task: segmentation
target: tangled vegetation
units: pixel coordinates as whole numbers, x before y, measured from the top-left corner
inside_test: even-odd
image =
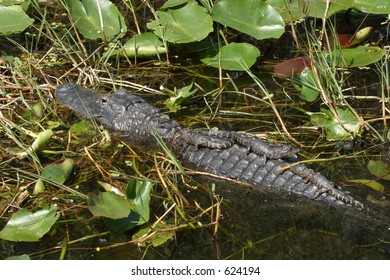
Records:
[[[388,130],[390,88],[389,75],[389,25],[390,3],[386,1],[260,1],[212,0],[126,1],[93,0],[30,1],[10,0],[0,2],[0,133],[1,137],[0,154],[0,240],[32,242],[53,238],[55,244],[38,246],[18,258],[66,258],[66,254],[90,243],[86,251],[102,251],[129,244],[147,248],[134,257],[142,258],[149,249],[174,239],[180,230],[206,228],[214,238],[221,229],[220,221],[223,214],[223,200],[212,186],[208,189],[185,175],[194,171],[182,172],[167,150],[156,154],[139,151],[104,131],[94,122],[76,119],[70,112],[56,103],[53,93],[59,84],[70,81],[108,92],[122,88],[150,97],[164,110],[187,125],[209,128],[215,126],[244,130],[253,124],[255,132],[278,142],[291,142],[300,149],[308,162],[358,158],[371,178],[362,177],[350,182],[362,184],[379,192],[385,198],[379,202],[387,206],[389,189],[382,183],[390,178],[389,157],[386,144],[390,138]],[[125,240],[105,243],[113,233],[131,233]],[[22,254],[21,250],[4,252],[1,258]],[[268,71],[266,81],[262,78],[264,70]],[[272,92],[277,86],[278,94]]]

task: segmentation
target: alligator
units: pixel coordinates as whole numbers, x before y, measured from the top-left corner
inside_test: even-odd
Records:
[[[131,145],[148,150],[158,150],[162,142],[169,148],[184,167],[230,180],[236,181],[267,190],[271,189],[315,201],[321,201],[327,204],[351,206],[358,209],[367,209],[364,204],[355,199],[322,175],[298,161],[297,149],[289,145],[280,145],[249,134],[231,131],[219,130],[206,131],[182,126],[177,122],[138,96],[121,89],[112,94],[103,93],[72,83],[65,83],[58,87],[55,94],[59,103],[69,108],[79,116],[83,118],[92,118],[109,130],[113,131]]]

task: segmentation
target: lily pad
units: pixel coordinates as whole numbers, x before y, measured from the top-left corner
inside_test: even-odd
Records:
[[[355,48],[343,48],[332,51],[331,56],[324,51],[324,53],[330,60],[332,59],[338,67],[356,67],[365,66],[373,63],[378,61],[383,58],[386,53],[385,50],[378,47],[370,46],[359,46]]]
[[[5,35],[15,33],[19,33],[23,31],[35,21],[27,15],[22,9],[16,9],[17,6],[12,7],[12,6],[8,7],[0,6],[0,35]]]
[[[315,80],[313,71],[308,67],[307,67],[300,73],[302,74],[294,73],[293,74],[293,81],[294,85],[297,89],[299,92],[299,97],[304,100],[310,102],[314,102],[319,96],[319,91],[316,85],[316,81]]]
[[[69,0],[68,2],[70,14],[78,30],[85,38],[92,39],[101,39],[105,41],[110,41],[116,38],[121,38],[127,32],[127,27],[123,17],[116,6],[110,0]]]
[[[354,114],[347,108],[337,108],[336,111],[340,120],[341,120],[342,124],[339,121],[332,113],[329,109],[325,107],[321,107],[321,113],[309,113],[312,121],[318,126],[324,129],[327,140],[348,140],[353,139],[355,135],[357,135],[361,127],[358,120]]]
[[[143,226],[132,236],[132,240],[134,241],[138,241],[139,245],[144,247],[148,245],[148,244],[152,244],[154,248],[164,243],[174,236],[173,235],[172,231],[168,231],[166,230],[167,226],[165,224],[165,226],[160,223],[156,224],[152,229],[150,226]],[[148,233],[150,236],[144,240],[143,239]]]
[[[356,179],[354,180],[349,180],[350,184],[351,183],[363,184],[381,193],[383,193],[385,187],[380,183],[376,181],[367,179]]]
[[[388,180],[390,180],[390,166],[384,162],[379,160],[370,160],[367,165],[367,167],[370,173],[377,177],[381,179]]]
[[[250,35],[259,40],[269,38],[279,38],[284,32],[284,27],[285,25],[283,19],[274,7],[268,4],[258,0],[247,0],[243,1],[231,0],[221,0],[216,3],[213,8],[212,13],[213,20],[227,26],[235,29],[246,34]]]
[[[155,15],[159,18],[147,24],[147,28],[151,29],[159,37],[169,42],[180,43],[185,43],[199,41],[207,37],[209,33],[213,31],[213,22],[211,17],[207,12],[207,10],[199,5],[193,0],[189,0],[188,2],[183,4],[183,1],[169,1],[163,6],[167,8],[163,11],[157,11]]]
[[[206,64],[213,67],[222,69],[226,70],[230,70],[243,71],[249,68],[256,63],[257,58],[260,54],[260,51],[254,46],[250,44],[246,43],[231,43],[231,44],[221,47],[219,53],[215,54],[211,56],[202,58],[201,61]]]
[[[123,218],[129,216],[131,210],[131,206],[129,201],[125,198],[121,196],[111,192],[99,192],[99,195],[93,194],[94,193],[89,194],[87,201],[88,208],[93,215],[96,216],[109,217],[107,218],[118,219]]]
[[[74,167],[74,163],[73,159],[67,158],[62,163],[49,165],[43,168],[41,176],[44,178],[48,179],[57,183],[61,184],[65,182],[71,173]]]
[[[120,49],[116,50],[110,50],[104,55],[110,57],[119,55],[121,57],[145,57],[156,56],[159,54],[167,53],[167,49],[161,39],[151,32],[148,32],[143,34],[137,35],[132,38],[123,45]]]
[[[37,241],[44,235],[48,232],[53,225],[58,219],[60,215],[57,211],[57,207],[54,205],[50,206],[48,205],[44,205],[41,210],[39,210],[33,213],[26,209],[21,209],[13,215],[4,228],[0,233],[0,238],[5,240],[14,241],[23,241],[30,242]]]
[[[126,195],[130,204],[131,211],[127,217],[119,219],[106,219],[105,223],[110,230],[117,232],[123,232],[131,229],[137,226],[145,223],[149,220],[150,212],[150,196],[153,184],[150,181],[132,180],[128,184],[126,191]]]

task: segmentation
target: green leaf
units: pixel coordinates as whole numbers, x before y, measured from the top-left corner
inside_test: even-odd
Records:
[[[150,196],[153,184],[150,181],[132,180],[130,180],[126,189],[126,195],[130,204],[131,211],[129,215],[125,218],[115,220],[111,219],[106,219],[105,222],[108,228],[113,231],[118,232],[123,232],[131,229],[137,226],[145,223],[149,220],[150,212]]]
[[[87,201],[88,208],[94,216],[101,216],[110,218],[114,219],[118,219],[123,218],[129,216],[131,210],[131,206],[129,201],[125,198],[121,196],[111,192],[99,192],[99,195],[93,194],[94,193],[89,194]]]
[[[5,35],[15,33],[19,33],[23,31],[28,27],[35,21],[32,19],[24,13],[22,9],[16,9],[12,7],[8,7],[0,6],[0,35]]]
[[[123,45],[120,49],[115,50],[110,50],[104,55],[110,57],[119,55],[121,57],[144,57],[157,56],[158,54],[167,53],[167,49],[161,39],[151,32],[148,32],[143,34],[137,35],[132,38]]]
[[[53,225],[58,219],[60,215],[57,211],[57,207],[53,205],[49,207],[49,205],[44,205],[41,210],[39,210],[34,213],[31,212],[27,209],[21,209],[13,215],[4,228],[0,233],[0,238],[11,241],[23,241],[30,242],[37,241],[44,235],[48,232]]]
[[[174,96],[171,97],[166,103],[167,108],[169,108],[171,112],[175,112],[179,109],[181,108],[181,103],[191,96],[192,95],[197,92],[197,89],[192,89],[193,85],[193,83],[192,83],[189,85],[174,91]]]
[[[127,27],[123,17],[116,6],[107,0],[82,0],[81,2],[78,0],[69,0],[68,3],[71,16],[78,30],[85,38],[92,39],[101,39],[105,41],[110,41],[114,39],[123,37],[127,30]]]
[[[324,53],[328,58],[329,60],[333,60],[338,67],[356,67],[365,66],[373,63],[378,61],[386,54],[385,50],[378,47],[370,46],[359,46],[355,48],[343,48],[331,51],[331,57],[325,50]]]
[[[340,124],[339,120],[332,113],[328,108],[321,107],[321,113],[309,113],[312,121],[318,126],[324,129],[326,136],[326,140],[348,140],[353,139],[356,134],[358,134],[360,127],[359,121],[353,113],[347,108],[337,108],[336,111],[340,120],[341,120],[342,124]]]
[[[156,247],[164,243],[174,236],[173,235],[172,231],[166,230],[170,228],[166,225],[164,225],[161,223],[156,224],[153,228],[149,226],[143,226],[132,236],[132,240],[137,242],[137,243],[144,247],[148,245],[146,244],[151,244],[155,247]],[[149,235],[149,237],[145,239],[144,240],[145,235]]]
[[[326,17],[328,17],[335,13],[343,10],[347,10],[353,7],[354,0],[332,0],[328,1],[320,0],[298,0],[299,7],[302,12],[308,16],[314,17],[323,18],[327,11]],[[329,1],[329,6],[328,4]]]
[[[132,210],[140,215],[140,222],[144,223],[149,220],[150,211],[149,206],[153,184],[152,182],[148,181],[135,180],[131,180],[128,184],[126,190],[126,194],[131,204]]]
[[[271,6],[259,0],[248,0],[244,1],[230,0],[221,0],[216,3],[213,8],[212,15],[213,20],[220,23],[252,36],[259,40],[269,38],[279,38],[284,32],[284,21],[277,11]]]
[[[232,70],[243,71],[251,67],[255,63],[257,58],[260,54],[260,51],[254,46],[250,44],[246,43],[231,43],[231,44],[221,47],[219,53],[211,57],[206,57],[201,59],[202,62],[208,65],[216,68],[220,68],[226,70]]]
[[[326,16],[328,17],[337,12],[354,8],[359,10],[365,13],[372,14],[386,14],[390,13],[390,1],[386,0],[385,1],[379,0],[341,0],[333,0],[329,1],[319,0],[299,0],[299,6],[301,10],[308,16],[323,18],[326,10],[328,8]],[[330,4],[327,7],[327,2]]]
[[[353,180],[348,180],[348,182],[359,184],[363,184],[381,193],[385,192],[384,191],[384,186],[380,183],[372,180],[366,179],[357,179]]]
[[[293,79],[293,83],[295,87],[299,92],[299,97],[304,100],[309,102],[313,102],[317,99],[319,95],[319,91],[316,85],[316,81],[315,80],[313,71],[309,68],[307,67],[300,73],[302,74],[298,74],[294,72],[292,77]]]
[[[37,136],[37,137],[31,146],[25,151],[18,153],[17,155],[19,159],[23,159],[27,157],[30,154],[34,152],[37,152],[45,147],[53,135],[53,131],[51,129],[47,129],[47,130],[40,132]]]
[[[381,179],[388,180],[390,180],[390,166],[384,162],[379,160],[370,160],[368,164],[367,163],[367,167],[370,173],[377,177]]]
[[[67,179],[71,173],[74,167],[74,163],[73,159],[67,158],[62,163],[49,165],[43,168],[41,175],[41,177],[45,178],[60,184],[64,183]]]
[[[7,260],[30,260],[30,259],[29,255],[25,254],[16,256],[11,256],[7,258],[5,259]]]
[[[299,20],[305,17],[307,16],[300,10],[300,9],[298,4],[300,0],[288,0],[290,1],[282,0],[267,0],[263,2],[265,2],[275,8],[281,16],[285,22],[289,22],[290,20],[294,21]]]
[[[166,41],[177,43],[185,43],[199,41],[207,37],[209,33],[213,31],[213,22],[211,16],[208,14],[206,9],[197,4],[194,0],[191,0],[183,6],[175,6],[164,11],[157,11],[155,15],[159,18],[147,24],[147,28],[151,29],[159,37]]]
[[[91,121],[86,119],[78,122],[74,124],[70,127],[70,132],[76,136],[81,136],[85,138],[85,137],[94,136],[97,134],[96,129],[91,122]]]

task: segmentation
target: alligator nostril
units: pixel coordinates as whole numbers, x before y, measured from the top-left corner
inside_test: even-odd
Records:
[[[101,98],[100,101],[102,104],[106,104],[108,101],[108,99],[106,98]]]

